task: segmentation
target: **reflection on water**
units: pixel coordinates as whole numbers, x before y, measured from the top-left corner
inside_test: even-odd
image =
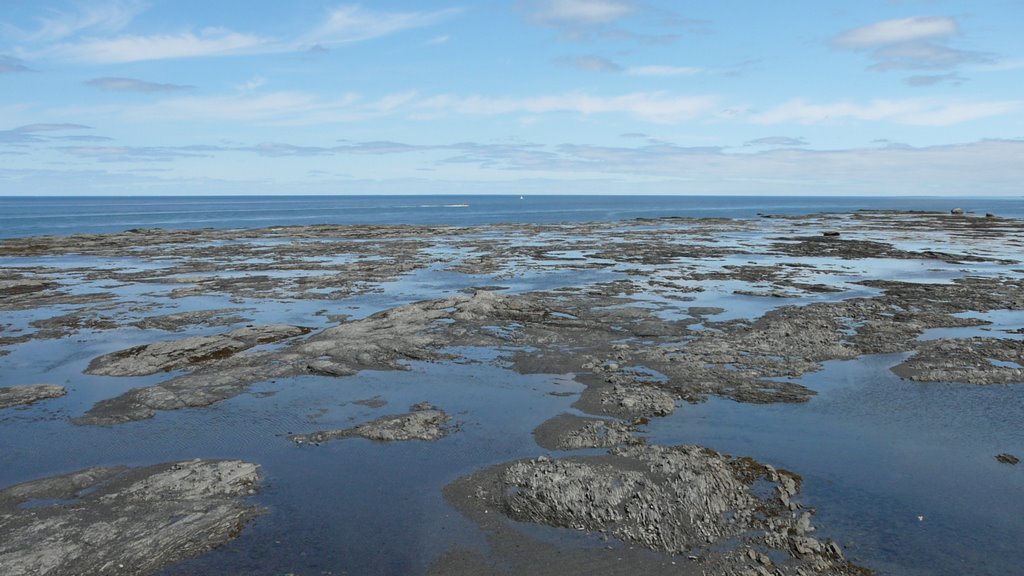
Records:
[[[1024,453],[1024,406],[1019,387],[921,383],[900,380],[888,370],[906,356],[882,355],[851,361],[827,362],[825,369],[799,380],[820,393],[805,405],[750,405],[714,398],[702,404],[681,406],[674,415],[650,423],[650,440],[657,443],[697,443],[736,455],[746,455],[801,473],[804,478],[802,501],[818,510],[816,524],[822,527],[821,536],[832,537],[847,547],[848,555],[886,574],[1008,574],[1024,564],[1024,549],[1019,544],[1024,525],[1020,504],[1024,499],[1024,481],[1019,470],[994,460],[999,452]]]

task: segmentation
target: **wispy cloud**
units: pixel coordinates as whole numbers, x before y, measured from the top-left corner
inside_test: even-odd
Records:
[[[562,39],[573,41],[599,40],[604,41],[623,41],[647,44],[667,44],[679,39],[678,29],[685,29],[690,31],[705,30],[704,22],[681,17],[672,11],[659,8],[649,4],[630,0],[520,0],[517,4],[528,22],[558,30]],[[627,27],[630,20],[642,20],[647,24],[643,28]],[[668,28],[671,32],[651,31]]]
[[[92,159],[102,162],[162,162],[187,157],[207,157],[211,155],[200,147],[146,147],[112,146],[74,146],[62,147],[61,150],[75,157]]]
[[[124,114],[130,117],[144,120],[158,118],[199,121],[212,119],[233,121],[279,121],[294,120],[298,117],[326,109],[348,108],[359,98],[354,95],[348,95],[338,99],[323,99],[303,92],[276,91],[263,93],[243,93],[213,96],[191,96],[167,99],[150,104],[124,108]],[[309,123],[316,123],[311,118]]]
[[[0,74],[8,73],[27,72],[31,70],[28,67],[24,66],[22,62],[14,58],[5,56],[0,56]]]
[[[61,123],[38,123],[34,124],[23,125],[9,130],[0,130],[0,143],[5,144],[14,144],[19,145],[48,141],[47,133],[90,129],[90,127],[81,124]]]
[[[556,60],[557,64],[568,67],[575,68],[579,70],[590,72],[616,72],[622,69],[618,64],[606,58],[595,55],[583,55],[581,56],[563,58]]]
[[[816,150],[799,147],[741,150],[717,146],[686,147],[663,142],[626,146],[602,146],[568,143],[558,145],[483,143],[414,144],[388,141],[343,142],[335,146],[314,146],[289,143],[263,143],[256,145],[152,147],[108,146],[81,146],[61,148],[65,153],[115,168],[93,171],[68,168],[39,170],[0,168],[5,193],[66,193],[70,185],[81,192],[159,190],[203,194],[212,186],[229,193],[279,193],[282,185],[308,183],[309,165],[303,162],[291,176],[283,167],[289,165],[287,158],[298,156],[330,156],[331,171],[313,171],[322,176],[338,176],[372,193],[441,193],[456,186],[469,187],[480,193],[499,192],[549,191],[553,183],[560,183],[559,190],[586,193],[621,193],[624,184],[637,193],[709,193],[748,194],[753,191],[776,194],[858,194],[875,196],[888,194],[969,195],[981,190],[994,195],[1016,195],[1024,175],[1024,164],[1017,161],[1024,152],[1024,140],[984,140],[970,143],[916,147],[884,141],[862,148]],[[254,172],[227,179],[203,178],[177,170],[160,172],[159,180],[134,182],[128,187],[125,176],[172,165],[165,161],[222,154],[258,154],[268,159],[258,164],[274,173],[273,179]],[[363,170],[362,158],[344,159],[345,155],[389,155],[408,154],[386,178]],[[303,188],[328,194],[338,188],[328,177],[321,188]]]
[[[808,146],[808,142],[804,138],[781,137],[764,137],[746,142],[743,146],[752,147],[761,146],[784,147]]]
[[[519,113],[539,114],[565,112],[586,115],[617,113],[626,114],[642,120],[658,123],[671,123],[690,119],[713,112],[717,99],[711,96],[682,96],[661,92],[635,92],[616,96],[602,96],[583,93],[574,93],[524,97],[497,97],[475,96],[464,97],[445,95],[428,98],[416,104],[421,109],[472,115],[485,115]]]
[[[959,34],[959,26],[954,19],[947,17],[912,17],[908,18],[886,20],[846,31],[835,37],[834,42],[841,46],[851,48],[870,48],[895,44],[901,44],[950,37]]]
[[[605,24],[618,20],[634,12],[636,9],[631,3],[619,0],[539,0],[525,4],[529,17],[533,22],[549,26],[573,28]]]
[[[258,53],[281,52],[288,50],[270,38],[235,32],[222,28],[207,28],[198,33],[161,34],[145,36],[125,35],[112,38],[91,38],[73,42],[59,44],[43,51],[43,55],[76,62],[99,64],[122,63],[207,56],[221,56]]]
[[[31,30],[18,29],[8,24],[2,26],[6,35],[20,42],[55,42],[84,32],[93,33],[107,33],[119,31],[129,24],[132,20],[147,8],[146,4],[139,0],[99,0],[90,2],[80,2],[75,4],[77,11],[64,11],[51,8],[41,17],[37,18],[38,28]]]
[[[874,63],[870,69],[881,71],[892,70],[949,70],[965,64],[990,62],[993,58],[987,54],[951,47],[950,42],[962,33],[956,20],[950,17],[930,16],[886,20],[843,32],[833,38],[833,44],[839,48],[868,52]]]
[[[111,77],[102,77],[93,79],[83,82],[87,85],[106,91],[137,92],[149,93],[158,92],[169,92],[193,89],[193,86],[164,83],[155,83],[131,78]]]
[[[681,76],[686,76],[698,74],[703,71],[701,68],[663,65],[645,65],[643,66],[629,67],[626,71],[628,75],[641,76],[656,76],[660,77]]]
[[[906,78],[905,81],[908,85],[917,87],[924,86],[933,86],[939,84],[948,84],[957,86],[962,84],[968,80],[956,73],[950,73],[931,75],[916,75]]]
[[[864,103],[846,101],[821,104],[810,103],[802,99],[794,99],[766,111],[751,115],[750,120],[757,124],[796,123],[800,124],[839,123],[854,121],[890,122],[897,124],[928,126],[946,126],[968,121],[1011,113],[1024,108],[1024,100],[992,101],[955,101],[926,98],[901,99],[879,99]]]
[[[110,36],[108,32],[119,31],[141,7],[138,3],[117,2],[104,6],[106,10],[88,9],[76,15],[63,15],[58,19],[49,22],[37,33],[20,35],[28,46],[20,49],[20,53],[34,57],[46,57],[92,64],[123,63],[184,58],[320,51],[325,51],[329,46],[369,40],[411,29],[435,25],[461,12],[459,8],[428,11],[391,12],[370,10],[356,5],[339,7],[327,12],[321,22],[310,30],[293,37],[278,37],[217,27],[147,35],[125,34]],[[112,14],[108,20],[102,19],[107,12]],[[78,33],[84,31],[91,32],[87,37]]]
[[[454,115],[477,116],[564,114],[590,115],[621,114],[643,122],[670,124],[715,114],[717,98],[710,95],[683,95],[659,91],[606,95],[578,92],[517,96],[460,95],[456,94],[422,95],[413,91],[392,93],[374,97],[353,93],[322,95],[309,92],[287,91],[264,92],[256,90],[217,95],[201,95],[166,98],[142,104],[67,107],[56,111],[65,116],[81,117],[86,114],[96,117],[113,117],[138,121],[244,121],[276,126],[292,126],[355,122],[388,116],[418,119],[436,119]]]
[[[462,12],[462,9],[447,9],[431,11],[385,12],[369,10],[357,5],[340,7],[330,11],[324,21],[314,29],[298,39],[297,44],[308,46],[317,45],[324,46],[362,41],[380,37],[411,29],[433,26]]]

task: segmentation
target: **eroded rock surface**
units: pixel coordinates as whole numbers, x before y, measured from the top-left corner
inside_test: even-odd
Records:
[[[513,368],[522,372],[573,373],[588,387],[577,406],[590,413],[627,418],[671,414],[677,400],[700,402],[711,394],[752,403],[807,401],[814,393],[799,383],[783,380],[821,369],[822,362],[871,354],[908,351],[927,345],[916,339],[928,328],[978,325],[982,321],[952,315],[971,310],[1024,309],[1024,285],[1020,281],[975,278],[942,285],[873,281],[883,292],[877,296],[777,308],[756,319],[713,323],[700,316],[666,320],[628,296],[616,295],[628,285],[592,286],[585,289],[511,294],[487,291],[403,305],[333,327],[276,351],[223,360],[150,388],[137,389],[93,407],[80,423],[108,423],[150,417],[153,411],[205,405],[236,395],[253,382],[306,374],[344,376],[363,370],[403,370],[407,361],[443,361],[457,357],[445,349],[455,346],[493,346],[509,350]],[[115,370],[149,373],[154,367],[127,356],[108,355]],[[709,330],[691,331],[689,325],[703,321]],[[181,362],[183,356],[160,355],[172,362]],[[208,341],[187,339],[205,345]]]
[[[1008,453],[1001,453],[995,456],[995,458],[998,462],[1005,464],[1013,465],[1017,465],[1020,461],[1018,457],[1012,454]]]
[[[719,574],[760,574],[759,567],[771,574],[861,574],[864,570],[847,562],[838,544],[813,538],[810,511],[804,511],[794,499],[800,489],[800,477],[747,458],[733,458],[699,446],[633,446],[612,449],[608,456],[560,459],[538,458],[498,466],[457,481],[446,489],[446,496],[473,518],[487,510],[497,510],[514,520],[596,533],[607,533],[626,542],[667,554],[699,556]],[[761,551],[777,553],[770,556]]]
[[[42,400],[60,397],[66,394],[67,390],[62,386],[47,384],[35,384],[33,385],[19,385],[7,387],[0,387],[0,409],[21,405],[28,405]]]
[[[229,357],[240,351],[262,344],[275,342],[308,333],[308,329],[289,325],[278,324],[245,327],[217,335],[191,337],[179,340],[159,342],[112,353],[99,357],[92,361],[86,371],[91,374],[111,376],[142,376],[164,371],[193,368],[199,364]]]
[[[179,331],[188,326],[198,325],[207,326],[227,326],[248,321],[248,319],[237,314],[247,310],[243,308],[226,308],[221,309],[190,311],[148,316],[131,324],[136,327],[146,329],[158,329],[168,331]]]
[[[633,434],[634,427],[622,421],[581,417],[570,414],[561,414],[543,423],[534,430],[534,436],[539,446],[551,450],[575,450],[587,448],[607,448],[635,441]]]
[[[913,356],[892,369],[897,375],[911,380],[932,382],[943,381],[977,384],[1001,384],[1024,383],[1024,341],[1015,339],[975,338],[965,339],[936,339],[924,343]]]
[[[174,563],[201,554],[236,537],[247,523],[262,511],[244,500],[257,490],[260,477],[257,465],[239,461],[194,460],[139,468],[93,468],[63,476],[27,482],[0,491],[0,573],[9,576],[69,576],[89,574],[151,575]]]
[[[420,440],[432,441],[446,437],[452,429],[449,424],[452,419],[450,415],[428,403],[424,402],[412,406],[409,413],[384,416],[357,426],[345,429],[324,431],[290,436],[291,440],[297,444],[318,444],[329,440],[356,437],[360,437],[381,442]]]

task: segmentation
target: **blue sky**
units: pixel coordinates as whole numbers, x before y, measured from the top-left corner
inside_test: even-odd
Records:
[[[225,2],[214,0],[0,1],[0,195],[77,194],[341,194],[492,193],[982,195],[1024,196],[1024,0],[941,1],[929,0],[663,2],[652,0],[517,0],[462,3],[393,0],[356,4],[321,0]]]

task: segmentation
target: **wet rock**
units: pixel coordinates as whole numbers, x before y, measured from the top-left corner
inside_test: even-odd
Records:
[[[809,513],[794,514],[791,499],[799,491],[799,477],[746,458],[736,459],[696,445],[667,447],[640,445],[613,449],[608,456],[559,459],[540,458],[496,466],[463,479],[446,488],[446,497],[476,519],[482,510],[499,510],[513,520],[611,535],[631,545],[665,553],[701,556],[719,573],[737,574],[746,567],[773,564],[769,556],[751,551],[751,547],[776,550],[789,558],[778,568],[787,574],[802,570],[809,574],[854,574],[861,571],[834,552],[838,548],[805,535],[810,531]]]
[[[1011,465],[1015,465],[1019,463],[1020,459],[1013,454],[1005,453],[1001,453],[995,456],[996,460],[1002,463]]]
[[[663,416],[670,414],[676,409],[676,397],[669,392],[653,386],[620,384],[616,384],[610,387],[601,389],[600,394],[600,402],[604,413],[615,414],[626,416],[642,416],[646,415]]]
[[[826,236],[810,236],[808,237],[797,237],[777,238],[784,241],[773,244],[772,249],[780,253],[792,256],[819,257],[827,257],[845,259],[886,258],[905,260],[926,259],[934,259],[952,263],[969,262],[1004,261],[973,254],[954,254],[931,250],[916,252],[898,249],[889,243],[869,240],[849,240]]]
[[[255,493],[260,479],[257,465],[240,461],[218,460],[194,460],[139,468],[92,468],[63,476],[27,482],[0,491],[0,572],[7,576],[63,576],[110,573],[136,575],[154,574],[176,562],[197,556],[236,537],[247,523],[262,512],[258,507],[245,502],[246,497]]]
[[[73,335],[83,330],[97,331],[102,330],[112,330],[119,327],[118,321],[110,316],[96,309],[84,308],[69,313],[33,321],[29,324],[38,330],[31,338],[36,339],[58,339]]]
[[[424,402],[412,406],[407,414],[385,416],[354,427],[340,430],[330,430],[290,436],[291,440],[297,444],[318,444],[329,440],[356,437],[356,436],[382,442],[417,440],[436,440],[446,437],[453,429],[448,425],[452,418],[442,410]]]
[[[387,400],[378,395],[371,398],[356,400],[352,402],[355,404],[375,409],[380,408],[388,404]]]
[[[220,309],[180,312],[146,317],[131,324],[142,329],[156,329],[168,331],[180,331],[186,327],[199,325],[206,326],[225,326],[250,321],[236,314],[247,309],[241,308],[226,308]]]
[[[956,382],[972,384],[1001,384],[1024,383],[1024,341],[1014,339],[976,338],[966,339],[937,339],[924,342],[914,355],[891,370],[901,377],[915,381],[932,382]]]
[[[109,425],[145,419],[153,417],[156,411],[203,407],[242,394],[252,383],[291,376],[305,369],[307,365],[303,360],[294,363],[254,361],[250,363],[245,359],[233,358],[234,363],[229,366],[219,365],[227,361],[199,369],[192,373],[176,377],[151,387],[133,388],[119,396],[98,402],[82,416],[71,421],[77,425]]]
[[[112,376],[142,376],[164,371],[192,368],[198,364],[228,357],[238,352],[261,344],[274,342],[308,333],[310,329],[288,325],[278,324],[245,327],[218,335],[189,337],[182,340],[158,342],[108,354],[94,359],[85,372],[90,374]]]
[[[0,409],[21,405],[28,405],[42,400],[60,397],[65,395],[67,391],[64,387],[56,385],[46,384],[35,384],[33,385],[19,385],[0,388]]]
[[[569,414],[561,414],[543,423],[534,430],[533,434],[539,446],[551,450],[575,450],[587,448],[608,448],[633,441],[632,431],[633,427],[620,421],[581,417]]]
[[[954,215],[960,215],[964,214],[964,210],[958,207],[956,208],[951,209],[950,213]]]
[[[577,407],[594,414],[632,417],[667,413],[676,400],[699,402],[714,394],[744,402],[804,402],[814,393],[791,380],[822,367],[822,362],[869,354],[913,351],[921,346],[916,337],[929,328],[977,324],[982,321],[953,315],[970,310],[1020,309],[1024,304],[1022,284],[1012,279],[972,278],[934,285],[873,280],[845,283],[814,281],[822,266],[794,260],[766,266],[759,260],[721,266],[688,261],[699,256],[748,254],[851,258],[994,260],[982,255],[905,251],[881,240],[932,233],[940,249],[943,236],[990,243],[1024,230],[1016,220],[952,219],[938,214],[862,213],[775,219],[767,222],[681,219],[639,223],[593,223],[572,226],[509,225],[462,229],[419,227],[288,227],[243,231],[161,231],[142,240],[141,254],[175,253],[181,260],[161,276],[149,271],[105,274],[133,281],[178,281],[202,293],[212,281],[236,296],[279,294],[283,290],[315,291],[343,280],[333,275],[308,284],[297,274],[285,290],[279,280],[309,264],[295,259],[333,256],[331,250],[344,249],[343,263],[370,279],[379,257],[397,261],[411,253],[421,266],[427,238],[453,247],[455,256],[432,254],[427,259],[437,264],[462,263],[472,275],[494,269],[495,280],[527,270],[555,270],[567,261],[589,263],[596,258],[634,267],[616,269],[632,277],[541,292],[512,293],[483,288],[454,296],[401,305],[354,321],[333,313],[342,323],[279,349],[235,356],[232,348],[216,349],[187,373],[150,388],[137,389],[99,404],[78,422],[107,423],[149,417],[154,411],[206,405],[236,395],[255,382],[302,375],[345,376],[364,370],[405,370],[411,362],[453,360],[461,346],[497,347],[507,355],[513,369],[523,373],[574,373],[588,388]],[[708,323],[697,306],[686,313],[677,303],[706,281],[748,281],[772,294],[800,296],[853,289],[881,295],[780,307],[755,319]],[[38,243],[54,252],[80,250],[87,254],[114,254],[129,239],[99,235],[77,240],[54,238],[25,245],[20,241],[0,242],[0,250],[35,250]],[[796,236],[800,231],[837,228],[856,223],[857,239]],[[279,273],[229,277],[216,274],[222,266],[252,265]],[[743,235],[742,247],[714,246],[718,232]],[[628,365],[660,373],[663,378],[650,381],[623,372]],[[223,263],[237,255],[274,262]],[[762,226],[787,232],[770,238]],[[542,235],[546,242],[521,242]],[[196,277],[181,275],[188,267]],[[373,289],[369,283],[353,290]]]

